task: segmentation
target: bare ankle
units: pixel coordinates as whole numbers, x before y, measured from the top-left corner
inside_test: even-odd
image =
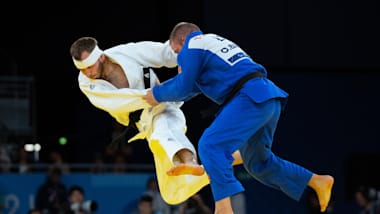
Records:
[[[308,183],[308,186],[315,190],[319,188],[320,188],[320,186],[325,184],[326,182],[329,183],[332,178],[333,181],[333,177],[329,175],[325,175],[313,174],[311,178]]]
[[[179,158],[181,163],[188,164],[198,164],[196,158],[194,156],[193,152],[187,149],[181,149],[181,150],[177,152],[177,154]]]

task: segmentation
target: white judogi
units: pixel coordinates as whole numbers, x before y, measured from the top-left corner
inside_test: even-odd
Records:
[[[176,55],[171,49],[168,42],[164,43],[143,41],[145,42],[130,43],[121,45],[105,50],[104,54],[121,66],[127,77],[130,88],[124,88],[118,89],[110,83],[101,79],[90,79],[81,73],[79,75],[79,84],[80,88],[93,105],[108,112],[120,123],[127,126],[129,122],[129,113],[139,109],[144,109],[140,121],[137,125],[143,135],[136,136],[143,138],[145,137],[158,139],[171,159],[177,151],[184,148],[188,148],[196,154],[193,144],[187,138],[184,133],[186,129],[186,122],[183,113],[179,108],[182,103],[164,103],[153,108],[142,99],[142,96],[146,94],[143,78],[143,67],[166,67],[171,68],[176,66]],[[156,75],[151,69],[150,74],[151,86],[156,85],[158,80]],[[153,116],[156,122],[153,126]]]
[[[156,171],[161,192],[165,201],[171,204],[176,204],[185,200],[204,186],[208,184],[208,178],[206,173],[202,176],[193,176],[189,175],[181,176],[167,176],[165,172],[173,166],[175,159],[175,153],[181,149],[186,148],[192,151],[196,155],[196,151],[193,145],[185,135],[186,129],[186,123],[185,116],[179,107],[184,103],[162,103],[157,106],[152,107],[141,98],[147,93],[144,85],[143,68],[148,67],[156,68],[163,67],[173,68],[177,66],[176,55],[172,50],[168,41],[164,43],[147,41],[130,43],[120,45],[104,50],[104,54],[121,66],[127,77],[129,84],[129,88],[117,88],[107,81],[100,79],[89,79],[80,72],[78,79],[80,89],[88,98],[91,103],[98,108],[106,111],[120,123],[127,126],[129,122],[129,113],[139,109],[143,109],[140,121],[136,124],[140,133],[129,141],[139,138],[146,138],[153,153],[155,159]],[[158,84],[158,80],[156,75],[151,68],[150,73],[151,86]],[[189,185],[186,190],[177,190],[178,188],[183,189],[183,185]],[[159,144],[153,146],[151,142]],[[155,149],[157,146],[162,148]]]

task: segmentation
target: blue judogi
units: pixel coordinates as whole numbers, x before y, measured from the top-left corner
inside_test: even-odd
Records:
[[[215,202],[245,190],[240,182],[234,177],[232,165],[233,160],[232,153],[239,149],[246,169],[255,179],[266,185],[282,191],[290,197],[296,200],[300,199],[312,175],[310,171],[298,165],[282,159],[272,153],[271,148],[276,127],[282,110],[287,100],[288,94],[266,78],[267,72],[265,68],[254,61],[238,46],[229,40],[214,34],[204,34],[200,31],[192,33],[187,37],[183,47],[178,55],[178,65],[183,71],[176,76],[160,85],[153,88],[153,94],[157,101],[186,101],[201,93],[217,103],[222,105],[239,79],[250,73],[261,72],[263,77],[254,78],[245,83],[235,96],[220,110],[212,124],[205,130],[198,144],[198,152],[203,165],[210,178],[210,183]]]

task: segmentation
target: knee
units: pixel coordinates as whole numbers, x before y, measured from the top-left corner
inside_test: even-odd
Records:
[[[248,160],[243,157],[243,162],[245,167],[250,173],[255,176],[262,177],[269,173],[268,172],[272,170],[273,160],[272,161],[273,157],[271,154],[266,154],[268,155],[257,157],[253,157],[249,159]]]
[[[201,138],[198,144],[198,153],[201,160],[203,164],[205,164],[219,160],[221,154],[224,154],[223,150],[221,150],[221,148],[214,144],[209,140],[204,140]]]

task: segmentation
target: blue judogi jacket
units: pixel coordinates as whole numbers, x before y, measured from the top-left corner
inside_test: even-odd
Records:
[[[188,35],[182,48],[177,57],[178,65],[181,72],[176,76],[153,88],[153,94],[156,100],[160,102],[167,101],[186,101],[199,94],[202,93],[209,98],[218,104],[222,104],[226,99],[239,79],[250,73],[260,72],[266,77],[267,73],[266,69],[261,65],[257,63],[237,45],[231,41],[215,34],[204,34],[199,30]],[[255,102],[260,103],[275,98],[285,98],[281,100],[286,100],[288,94],[277,86],[267,78],[254,78],[248,81],[245,85],[243,89]]]

